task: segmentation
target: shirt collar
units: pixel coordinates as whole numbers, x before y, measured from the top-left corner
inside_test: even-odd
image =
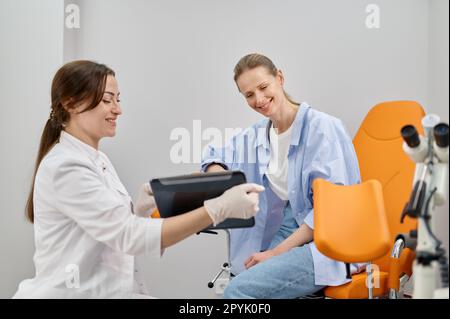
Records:
[[[269,149],[270,146],[268,137],[271,124],[271,120],[266,119],[265,120],[261,126],[256,126],[255,128],[256,132],[255,133],[257,137],[257,147],[262,146],[266,149]]]
[[[91,146],[83,142],[72,135],[62,130],[61,133],[59,141],[62,145],[65,145],[78,150],[87,155],[92,161],[97,162],[97,161],[100,157],[100,152]]]
[[[296,117],[292,125],[291,145],[296,146],[298,146],[300,142],[300,138],[303,127],[305,125],[306,121],[306,116],[309,109],[311,108],[307,103],[303,102],[299,107],[298,111],[297,112]]]
[[[306,121],[306,117],[307,111],[311,108],[306,102],[300,103],[300,105],[295,118],[291,126],[291,141],[290,145],[297,146],[299,145],[301,132]],[[266,149],[270,149],[270,145],[268,137],[268,133],[272,122],[268,120],[265,122],[266,128],[263,135],[260,129],[257,133],[257,146],[262,146]]]

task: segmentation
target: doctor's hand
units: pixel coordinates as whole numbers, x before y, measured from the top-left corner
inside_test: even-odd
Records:
[[[139,216],[144,217],[149,217],[152,209],[156,208],[156,203],[149,183],[145,183],[140,187],[138,198],[134,206],[134,213]]]
[[[265,250],[267,251],[252,254],[244,263],[244,264],[247,269],[268,259],[277,255],[279,254],[274,250]]]
[[[260,185],[251,183],[247,183],[232,187],[226,191],[219,197],[205,201],[204,206],[207,212],[213,221],[214,226],[215,226],[228,218],[236,218],[247,219],[253,217],[259,210],[259,193],[264,191],[264,187]]]

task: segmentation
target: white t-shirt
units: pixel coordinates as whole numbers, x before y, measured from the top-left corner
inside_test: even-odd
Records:
[[[291,138],[292,125],[284,132],[280,134],[277,134],[277,130],[272,125],[269,132],[270,136],[270,149],[271,153],[267,175],[270,187],[274,192],[277,195],[283,200],[288,200],[288,155]]]

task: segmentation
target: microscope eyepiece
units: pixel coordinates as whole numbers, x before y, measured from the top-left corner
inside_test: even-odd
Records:
[[[419,146],[420,144],[420,139],[418,133],[416,129],[413,125],[405,125],[401,130],[401,135],[404,140],[409,147],[411,148],[415,148]]]
[[[448,124],[444,123],[439,123],[441,124],[436,125],[433,130],[434,134],[434,138],[437,145],[441,148],[447,148],[449,145],[449,128]]]

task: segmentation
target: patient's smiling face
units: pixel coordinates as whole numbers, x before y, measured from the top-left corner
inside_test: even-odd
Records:
[[[245,98],[249,106],[256,111],[264,116],[269,117],[278,112],[281,108],[286,98],[285,97],[283,88],[284,78],[280,70],[277,72],[276,76],[272,75],[265,67],[260,66],[255,68],[244,71],[237,79],[236,82],[240,92]]]

